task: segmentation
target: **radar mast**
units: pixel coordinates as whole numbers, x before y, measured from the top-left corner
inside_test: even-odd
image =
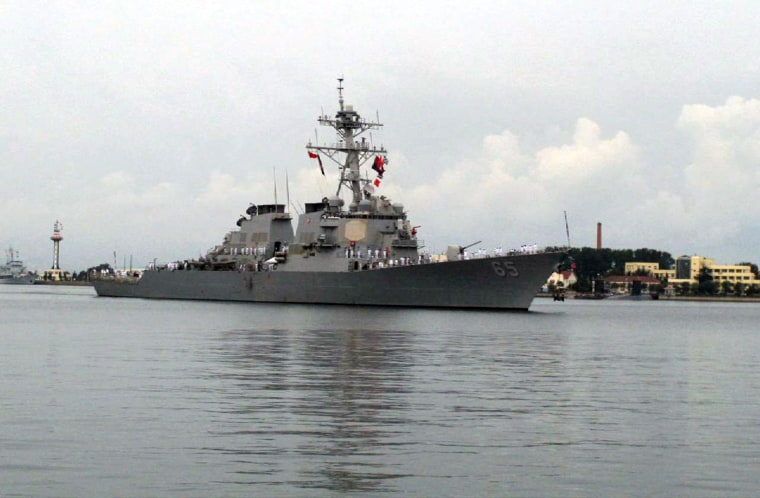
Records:
[[[318,122],[322,125],[331,127],[336,131],[338,142],[331,144],[313,144],[309,142],[306,147],[310,151],[320,152],[329,158],[339,166],[341,173],[336,195],[340,196],[343,185],[352,191],[352,206],[356,207],[362,198],[363,184],[368,184],[370,180],[361,178],[361,168],[373,156],[380,155],[384,156],[388,153],[383,146],[377,147],[364,137],[359,138],[365,132],[375,129],[380,129],[383,125],[378,122],[367,121],[358,114],[350,104],[344,104],[343,89],[343,77],[338,79],[338,99],[339,109],[334,118],[325,114],[319,117]]]

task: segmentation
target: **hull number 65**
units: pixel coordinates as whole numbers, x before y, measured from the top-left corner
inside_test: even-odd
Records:
[[[519,272],[512,261],[495,261],[491,263],[494,271],[497,276],[502,277],[519,277]]]

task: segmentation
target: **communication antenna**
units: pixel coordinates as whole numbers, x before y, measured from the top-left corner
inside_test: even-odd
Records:
[[[298,205],[298,200],[296,200],[296,204],[292,204],[291,202],[291,206],[298,215],[301,215],[302,213],[300,209],[299,210],[297,203]]]
[[[339,86],[337,87],[339,94],[339,103],[340,111],[344,111],[344,101],[342,92],[344,88],[342,84],[345,77],[341,76],[342,77],[338,78]]]
[[[564,217],[566,229],[567,241],[568,248],[572,247],[571,246],[570,237],[569,227],[567,217],[567,213],[565,209],[564,213]]]
[[[287,203],[286,205],[286,209],[289,209],[290,204],[289,191],[289,185],[288,172],[286,168],[286,199]]]
[[[275,207],[277,204],[277,194],[276,179],[275,168],[273,165],[273,181],[274,191],[274,195]],[[276,211],[276,206],[275,209]]]

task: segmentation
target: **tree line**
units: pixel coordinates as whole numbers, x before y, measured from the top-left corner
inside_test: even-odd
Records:
[[[587,247],[569,249],[557,247],[551,249],[560,251],[564,250],[572,259],[575,264],[574,272],[578,281],[574,287],[578,292],[588,292],[592,290],[594,280],[599,279],[612,275],[625,275],[625,262],[642,262],[659,263],[660,269],[674,269],[675,259],[669,252],[655,249],[644,248],[634,249],[615,249],[605,248],[599,249]],[[718,283],[714,281],[712,275],[703,268],[695,284],[679,284],[675,290],[678,295],[760,295],[760,288],[755,285],[747,285],[739,283],[724,282]],[[742,262],[737,264],[750,266],[755,278],[758,279],[758,265],[748,262]],[[666,286],[668,281],[662,281],[662,287]]]

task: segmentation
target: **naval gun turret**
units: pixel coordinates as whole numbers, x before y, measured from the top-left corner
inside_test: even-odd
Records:
[[[447,247],[446,254],[447,260],[452,261],[459,259],[463,259],[464,257],[465,250],[476,245],[481,243],[483,241],[479,240],[479,241],[464,246],[456,245],[450,245]]]

